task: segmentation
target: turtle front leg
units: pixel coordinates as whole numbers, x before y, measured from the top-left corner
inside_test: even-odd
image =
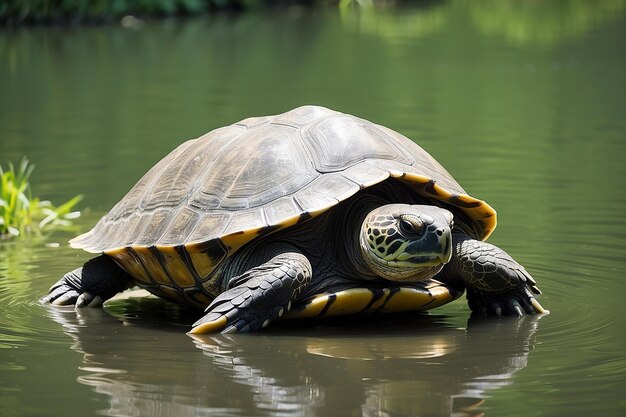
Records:
[[[498,247],[482,241],[476,240],[461,232],[454,232],[453,237],[453,251],[451,260],[435,278],[451,285],[461,284],[466,287],[468,303],[472,311],[485,314],[521,316],[525,313],[530,314],[547,312],[534,297],[542,293],[538,288],[535,281],[527,271],[507,253]]]
[[[134,279],[120,267],[108,256],[102,255],[88,261],[81,267],[67,273],[51,287],[47,295],[42,298],[42,302],[57,305],[70,305],[74,304],[78,307],[100,307],[104,301],[129,287]]]
[[[310,282],[312,274],[311,264],[305,256],[296,252],[287,252],[276,256],[264,263],[247,271],[242,274],[231,279],[229,283],[229,289],[215,298],[205,311],[206,315],[194,323],[190,333],[195,334],[218,332],[227,333],[255,331],[267,326],[270,322],[279,318],[290,309],[295,299]]]

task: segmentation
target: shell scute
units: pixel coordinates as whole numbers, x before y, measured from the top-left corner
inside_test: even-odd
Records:
[[[325,196],[335,199],[342,202],[358,192],[361,188],[357,183],[338,173],[329,173],[318,178],[310,187],[314,193],[327,195]]]
[[[274,124],[279,124],[296,128],[299,128],[311,123],[316,120],[335,114],[335,112],[326,108],[318,106],[305,105],[282,114],[275,117],[272,122]]]
[[[294,200],[292,196],[285,196],[270,202],[266,205],[263,208],[268,224],[273,225],[286,222],[290,219],[297,219],[303,211]]]
[[[362,162],[352,166],[341,172],[342,175],[351,181],[357,184],[362,188],[366,188],[379,183],[385,180],[389,177],[389,173],[387,170],[381,169],[375,165],[366,161],[367,162]]]
[[[339,203],[338,199],[323,192],[316,191],[313,187],[307,187],[295,193],[294,199],[300,207],[305,208],[308,213],[312,216],[318,215]]]
[[[371,123],[351,116],[340,114],[336,114],[321,119],[305,129],[303,135],[303,140],[317,170],[323,173],[340,171],[365,160],[371,159],[394,160],[410,165],[413,161],[408,155],[393,144],[389,137],[378,129]]]
[[[159,238],[168,230],[168,226],[172,221],[173,219],[170,211],[164,210],[158,210],[144,220],[145,226],[139,236],[135,238],[132,246],[143,246],[147,247],[155,245],[155,242],[159,242]]]
[[[281,190],[299,188],[303,184],[312,180],[310,163],[303,158],[298,145],[293,143],[293,132],[289,129],[281,126],[261,125],[248,132],[237,146],[233,146],[221,154],[220,158],[212,160],[211,169],[202,181],[200,187],[191,195],[190,204],[196,206],[202,206],[206,196],[219,203],[219,209],[238,210],[260,206],[281,196]]]
[[[199,212],[188,207],[182,206],[173,217],[173,219],[170,225],[160,239],[160,245],[165,246],[173,246],[177,245],[187,237],[196,226],[201,219],[201,215]]]
[[[193,230],[190,235],[186,240],[186,242],[180,242],[180,244],[188,243],[189,244],[197,243],[207,241],[207,236],[222,236],[232,216],[232,213],[224,211],[214,211],[204,215]]]
[[[268,225],[265,218],[262,208],[252,210],[238,211],[234,212],[226,229],[224,230],[223,235],[228,235],[239,232],[255,229],[259,229]]]

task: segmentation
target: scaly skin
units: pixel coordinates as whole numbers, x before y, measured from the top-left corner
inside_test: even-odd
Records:
[[[192,326],[191,334],[219,331],[226,333],[255,331],[267,326],[270,322],[279,318],[290,309],[296,298],[309,283],[312,276],[312,271],[310,263],[306,257],[300,253],[294,252],[285,252],[260,265],[249,270],[238,276],[232,278],[229,282],[229,289],[219,295],[205,310],[206,314]]]
[[[100,307],[103,302],[132,285],[134,279],[115,263],[113,259],[105,255],[101,255],[88,261],[81,267],[67,273],[49,289],[49,293],[40,301],[57,305],[70,305],[74,304],[78,307]]]
[[[453,237],[453,251],[451,260],[435,278],[445,283],[455,286],[464,286],[467,290],[468,304],[473,311],[485,314],[505,315],[514,315],[521,316],[525,312],[529,314],[547,312],[533,296],[541,293],[537,286],[535,281],[525,269],[503,250],[496,246],[482,241],[476,240],[461,232],[454,232]]]

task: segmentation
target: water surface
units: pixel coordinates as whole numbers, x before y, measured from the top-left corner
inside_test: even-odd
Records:
[[[32,28],[0,32],[0,161],[17,160],[26,154],[37,166],[32,179],[35,193],[58,202],[78,193],[85,193],[84,214],[72,229],[26,240],[0,242],[0,416],[76,415],[147,416],[386,416],[513,415],[534,416],[621,415],[626,408],[623,390],[626,380],[625,272],[626,140],[626,8],[623,1],[582,1],[525,3],[494,1],[480,9],[472,2],[433,2],[427,7],[356,13],[348,10],[298,11],[183,21],[148,22],[136,31],[114,26],[75,28]],[[103,311],[44,308],[36,301],[59,276],[83,263],[90,255],[69,249],[65,242],[75,234],[88,230],[153,164],[182,141],[249,116],[279,113],[303,104],[318,104],[373,120],[413,138],[441,161],[471,194],[488,201],[499,211],[499,226],[490,240],[513,254],[538,279],[550,316],[518,319],[482,319],[472,316],[462,299],[427,314],[278,326],[258,335],[210,336],[194,339],[184,334],[198,314],[155,299],[116,300]]]

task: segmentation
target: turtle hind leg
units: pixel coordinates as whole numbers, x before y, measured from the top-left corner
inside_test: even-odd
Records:
[[[218,332],[227,333],[255,331],[267,326],[270,322],[279,318],[290,309],[293,302],[311,280],[312,273],[310,263],[304,255],[296,252],[286,252],[274,257],[267,262],[251,269],[242,274],[231,279],[229,284],[230,288],[215,298],[205,311],[206,315],[194,323],[190,333],[195,334]]]
[[[456,284],[461,280],[466,288],[468,303],[472,311],[485,314],[521,316],[525,314],[543,313],[547,312],[536,299],[535,296],[541,294],[536,282],[526,270],[501,248],[485,242],[476,240],[462,233],[454,233],[453,238],[453,253],[451,262],[434,278],[446,283]]]
[[[132,277],[128,274],[109,257],[104,254],[88,261],[81,267],[67,273],[51,287],[47,295],[42,298],[42,302],[57,305],[76,305],[76,307],[100,307],[102,303],[124,289],[128,288],[133,281]]]

